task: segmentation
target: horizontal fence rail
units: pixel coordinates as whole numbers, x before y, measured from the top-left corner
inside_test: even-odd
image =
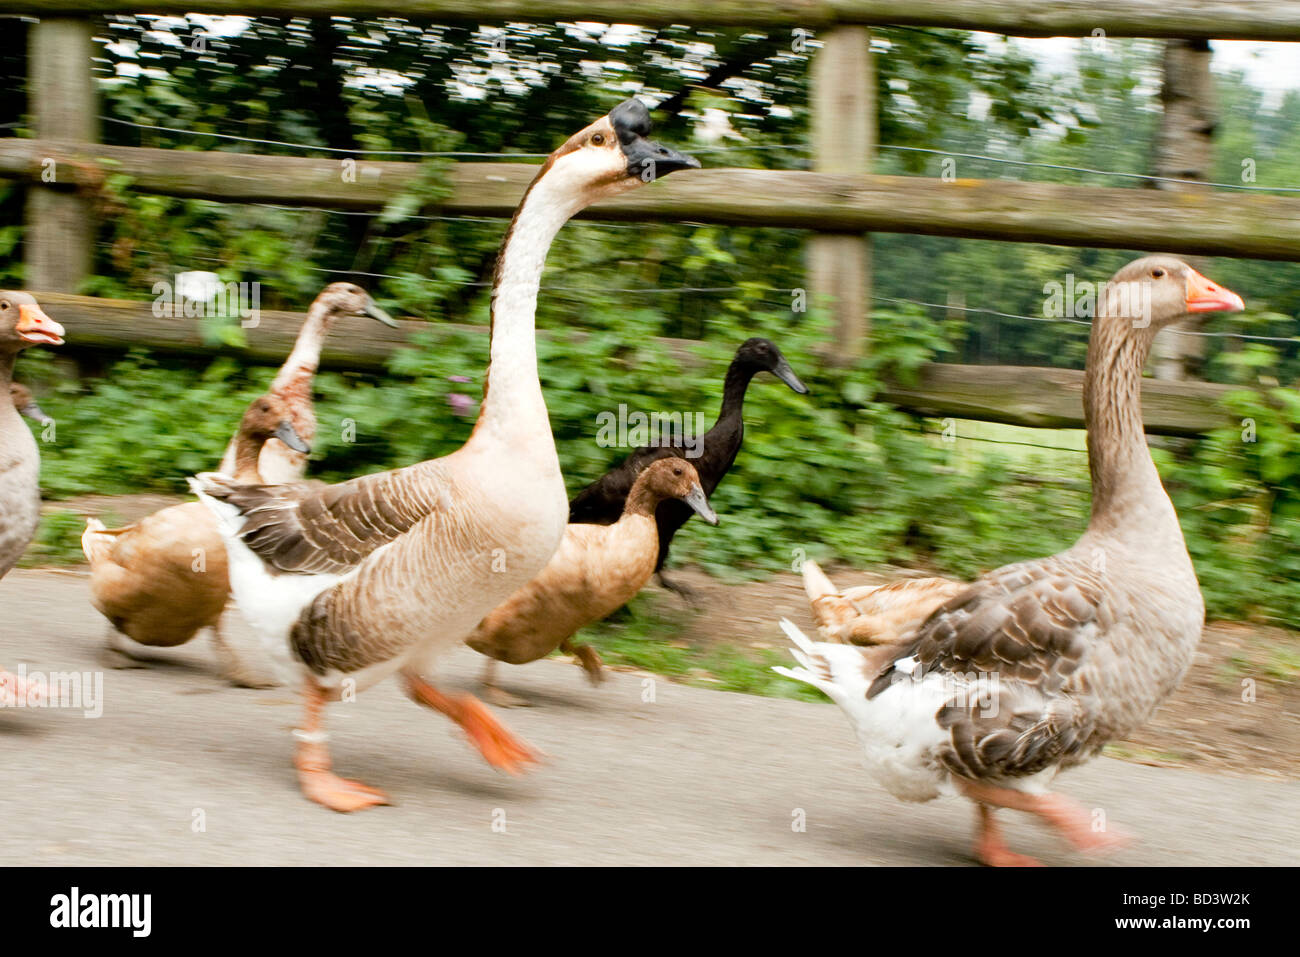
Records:
[[[370,18],[401,17],[446,22],[499,23],[510,21],[598,21],[662,26],[674,24],[804,28],[813,30],[852,25],[874,26],[889,25],[957,28],[1026,36],[1107,36],[1208,39],[1300,40],[1300,4],[1294,0],[1134,0],[1022,0],[203,0],[151,0],[143,7],[151,14],[183,14],[197,9],[206,14]],[[36,15],[134,14],[142,9],[138,0],[0,0],[0,12]]]
[[[966,179],[947,182],[936,178],[719,168],[687,172],[647,189],[606,200],[583,212],[582,217],[616,221],[679,221],[853,232],[890,232],[1283,260],[1300,260],[1300,199],[1259,194],[1231,195],[1201,191],[1166,191]],[[0,175],[39,183],[48,158],[56,160],[57,187],[91,189],[108,173],[128,174],[142,192],[196,199],[329,207],[347,210],[377,210],[417,182],[419,163],[357,161],[354,182],[344,182],[342,160],[63,143],[12,138],[0,140]],[[529,164],[457,163],[450,166],[451,195],[437,206],[445,213],[509,218],[538,167]]]
[[[1082,428],[1082,371],[1038,367],[984,366],[932,363],[923,367],[915,386],[891,382],[876,398],[909,411],[928,416],[966,418],[1044,428]],[[289,354],[305,316],[301,313],[261,310],[257,326],[246,331],[244,348],[214,345],[203,334],[202,319],[156,317],[153,303],[36,292],[45,310],[68,330],[68,350],[140,347],[179,353],[208,355],[221,352],[260,362],[279,363]],[[1234,387],[1200,382],[1172,382],[1147,379],[1142,386],[1145,430],[1156,435],[1197,436],[1234,422],[1218,403]],[[321,354],[324,367],[380,372],[395,349],[411,344],[414,334],[427,330],[436,335],[467,330],[486,335],[488,327],[401,320],[400,329],[389,329],[364,318],[339,318]],[[692,340],[659,339],[685,362],[691,361]]]

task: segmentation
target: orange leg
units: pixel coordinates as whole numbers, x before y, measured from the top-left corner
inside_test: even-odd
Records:
[[[569,639],[565,639],[560,646],[563,651],[576,657],[586,672],[591,684],[598,685],[604,681],[602,662],[597,652],[590,645],[576,644],[572,643]]]
[[[964,794],[987,809],[989,818],[983,821],[983,830],[976,850],[982,850],[988,837],[991,808],[996,807],[1025,811],[1034,814],[1052,827],[1078,850],[1092,852],[1112,850],[1130,842],[1129,835],[1113,829],[1100,831],[1094,829],[1092,815],[1087,808],[1062,795],[1056,794],[1035,795],[1008,788],[969,781],[960,781],[959,785]],[[1000,844],[1000,837],[995,829],[991,846],[995,854]]]
[[[330,757],[323,728],[322,713],[326,699],[324,690],[309,677],[304,686],[305,714],[304,727],[298,731],[299,741],[295,756],[300,786],[304,796],[335,811],[348,812],[390,803],[383,792],[355,781],[342,778],[332,773]]]
[[[539,763],[539,757],[494,717],[484,704],[471,694],[445,694],[415,674],[405,674],[406,690],[413,700],[448,716],[462,728],[490,765],[512,774],[519,774],[527,764]]]
[[[993,809],[982,803],[977,803],[978,832],[975,847],[976,856],[985,865],[993,867],[1026,867],[1041,866],[1040,862],[1029,856],[1017,854],[1009,849],[1005,843]]]

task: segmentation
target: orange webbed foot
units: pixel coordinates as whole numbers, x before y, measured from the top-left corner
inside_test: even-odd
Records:
[[[488,709],[479,699],[468,693],[456,695],[447,694],[415,675],[405,675],[408,693],[417,702],[447,715],[463,729],[490,765],[511,774],[521,774],[528,764],[540,763],[540,756],[511,733]]]
[[[390,801],[385,793],[356,781],[340,777],[327,770],[300,770],[299,775],[300,787],[305,797],[334,811],[348,813],[379,805],[388,805]]]
[[[458,722],[489,764],[510,774],[517,775],[526,769],[527,765],[540,763],[540,756],[511,733],[488,709],[482,702],[470,695],[465,695],[460,700],[461,712]]]

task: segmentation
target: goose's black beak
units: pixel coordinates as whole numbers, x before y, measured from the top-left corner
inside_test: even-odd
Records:
[[[399,324],[388,314],[384,310],[380,309],[369,296],[362,308],[363,314],[375,319],[393,328],[400,328]]]
[[[649,182],[678,170],[701,167],[699,161],[647,138],[651,127],[648,109],[638,100],[634,98],[626,101],[610,111],[609,118],[615,130],[622,150],[627,162],[627,174]]]
[[[294,451],[309,455],[311,450],[309,444],[300,437],[289,420],[283,420],[273,435]]]
[[[711,525],[718,525],[718,518],[715,512],[708,502],[707,498],[700,485],[697,483],[692,485],[691,490],[681,499],[687,504],[704,520]]]
[[[778,361],[775,367],[771,370],[773,374],[786,384],[790,389],[799,394],[806,394],[810,391],[795,374],[786,359],[782,356]]]
[[[700,162],[693,157],[685,155],[653,141],[638,137],[630,143],[623,143],[622,148],[628,162],[627,171],[629,176],[636,176],[647,183],[678,170],[694,168],[700,168]]]

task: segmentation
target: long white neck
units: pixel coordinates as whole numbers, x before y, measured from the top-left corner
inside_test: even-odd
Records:
[[[271,390],[278,393],[284,391],[305,377],[309,380],[317,370],[329,323],[329,307],[318,299],[312,303],[290,354],[280,368],[271,386]]]
[[[550,435],[549,421],[538,377],[535,332],[535,313],[540,280],[550,245],[562,225],[584,205],[573,189],[544,173],[534,183],[511,224],[499,255],[492,301],[492,322],[489,369],[484,398],[475,431],[497,436],[525,433]]]

